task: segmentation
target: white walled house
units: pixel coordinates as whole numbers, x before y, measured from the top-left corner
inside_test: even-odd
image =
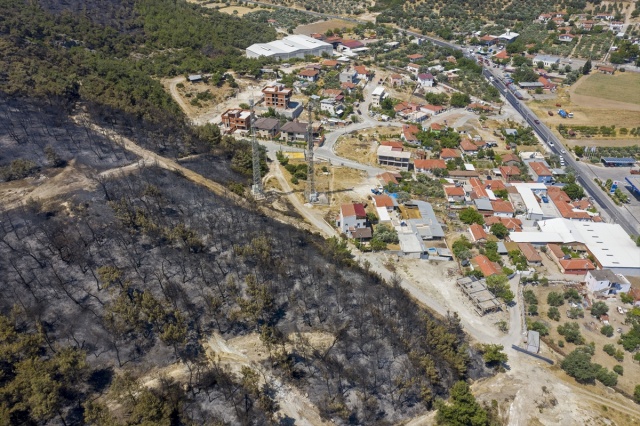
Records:
[[[385,88],[382,86],[377,86],[373,91],[371,96],[372,102],[371,100],[371,105],[374,107],[379,108],[381,102],[386,96]]]
[[[622,275],[618,275],[608,269],[604,269],[600,270],[594,270],[588,271],[585,277],[586,286],[589,291],[595,293],[600,293],[604,295],[614,295],[618,293],[625,293],[629,292],[631,285],[629,281]]]
[[[434,76],[430,73],[420,73],[422,74],[418,74],[417,79],[418,83],[423,87],[433,87],[434,83]]]
[[[343,204],[341,207],[338,225],[342,233],[346,234],[347,236],[351,236],[351,231],[360,228],[366,227],[366,213],[363,205],[359,203],[352,203],[348,204]]]

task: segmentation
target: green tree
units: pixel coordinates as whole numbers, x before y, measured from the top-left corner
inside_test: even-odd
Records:
[[[640,404],[640,384],[635,386],[633,398],[636,403]]]
[[[605,335],[607,337],[612,337],[614,333],[614,327],[608,324],[603,326],[602,326],[600,330],[601,334]]]
[[[550,292],[547,297],[547,302],[550,306],[554,306],[555,307],[560,306],[564,304],[564,298],[562,294],[557,292]]]
[[[488,366],[496,366],[500,364],[508,362],[508,355],[503,352],[505,346],[496,344],[484,344],[479,347],[483,357],[483,359]]]
[[[619,365],[615,365],[613,368],[613,371],[617,374],[621,376],[623,375],[624,371],[623,366]]]
[[[466,107],[470,102],[471,104],[471,99],[469,95],[465,93],[455,92],[457,93],[452,94],[450,100],[450,105],[453,107],[462,108]]]
[[[561,368],[568,374],[579,382],[582,383],[592,383],[595,381],[599,367],[591,362],[591,354],[583,348],[577,348],[566,357],[561,363]]]
[[[550,307],[547,313],[547,316],[551,319],[555,321],[559,321],[561,316],[560,317],[560,313],[557,307],[553,306],[551,307]]]
[[[601,301],[600,301],[593,303],[591,310],[591,314],[596,317],[599,318],[604,315],[608,313],[609,308],[607,304]]]
[[[583,344],[585,341],[584,337],[580,334],[579,324],[575,322],[570,322],[558,326],[557,330],[559,334],[565,337],[566,341],[571,343],[578,344]]]
[[[439,400],[436,404],[437,411],[436,420],[437,424],[451,426],[489,426],[489,418],[487,413],[477,402],[466,382],[460,381],[455,383],[451,389],[450,403],[445,403]]]
[[[494,223],[490,228],[490,232],[498,238],[503,239],[509,235],[509,231],[507,227],[504,224],[500,223]]]
[[[503,274],[496,274],[490,276],[486,278],[487,288],[497,297],[502,299],[505,303],[509,303],[514,300],[514,295],[510,289],[509,282],[507,276]]]
[[[543,323],[539,321],[535,321],[531,322],[527,321],[528,330],[538,331],[539,332],[541,336],[545,336],[549,334],[549,331],[547,327]]]
[[[392,227],[388,225],[384,224],[378,224],[375,228],[373,235],[373,239],[377,239],[386,243],[398,243],[399,239],[397,231]]]
[[[571,183],[565,186],[564,185],[563,190],[572,200],[576,200],[581,199],[585,196],[584,190],[582,187],[575,183]]]
[[[590,72],[592,68],[592,63],[590,57],[585,63],[582,69],[583,76],[584,75],[588,75]]]
[[[462,222],[469,225],[476,223],[481,225],[484,224],[484,219],[481,213],[474,209],[470,207],[465,209],[464,209],[459,213],[459,217]]]

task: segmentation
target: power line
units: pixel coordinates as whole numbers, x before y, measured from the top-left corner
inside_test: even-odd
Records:
[[[264,198],[264,194],[262,185],[260,165],[260,148],[255,133],[255,122],[256,120],[254,112],[254,100],[253,97],[250,101],[250,125],[252,141],[252,159],[253,177],[252,194],[256,199],[260,199]]]

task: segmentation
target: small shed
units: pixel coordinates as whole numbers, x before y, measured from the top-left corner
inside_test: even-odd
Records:
[[[202,79],[202,75],[198,74],[196,75],[190,75],[188,76],[188,80],[190,83],[194,83],[201,82],[203,78]]]
[[[538,331],[532,330],[528,330],[527,335],[527,343],[526,350],[529,352],[534,353],[538,353],[540,349],[540,335]]]

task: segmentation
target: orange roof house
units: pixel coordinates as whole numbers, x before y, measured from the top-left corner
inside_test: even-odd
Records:
[[[442,159],[418,159],[414,161],[414,166],[416,171],[425,171],[439,169],[446,169],[446,162]]]
[[[443,148],[440,153],[440,158],[447,160],[458,158],[462,158],[460,152],[454,149],[448,148]]]
[[[584,275],[591,270],[595,270],[595,267],[591,261],[587,259],[561,259],[559,262],[560,268],[562,273],[566,274],[579,275]]]
[[[487,234],[481,225],[473,223],[469,228],[469,231],[472,237],[472,241],[475,242],[486,241],[487,237]]]
[[[472,258],[473,262],[477,265],[478,269],[482,272],[485,277],[488,277],[492,275],[499,274],[501,271],[499,267],[495,263],[491,261],[484,255],[479,255]]]

